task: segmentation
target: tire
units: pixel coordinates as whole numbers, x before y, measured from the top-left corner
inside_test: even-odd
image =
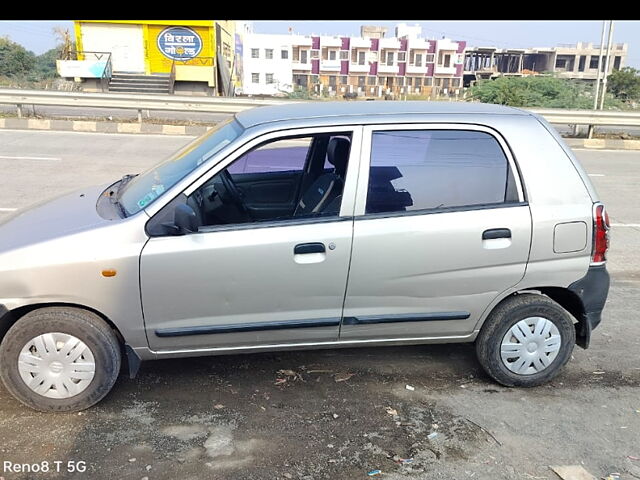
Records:
[[[114,332],[104,320],[94,313],[80,309],[63,307],[51,307],[32,311],[20,318],[7,332],[0,345],[0,375],[7,390],[22,403],[36,410],[44,412],[74,412],[83,410],[97,403],[111,390],[117,379],[121,364],[121,352],[118,340]],[[28,386],[24,378],[32,379],[32,383],[45,392],[40,394]],[[40,344],[34,342],[37,338],[46,340]],[[30,365],[36,370],[30,371],[25,365]],[[46,384],[52,381],[56,382],[48,388]],[[63,358],[66,363],[58,362],[57,358]],[[67,345],[70,351],[65,355]],[[24,357],[30,360],[25,364]],[[63,375],[66,381],[62,383]]]
[[[545,296],[534,294],[520,294],[509,298],[497,306],[491,313],[484,324],[476,341],[476,351],[478,359],[486,373],[503,386],[531,387],[541,385],[553,379],[570,359],[575,343],[575,329],[572,316],[556,302]],[[525,326],[529,327],[530,331],[522,331]]]

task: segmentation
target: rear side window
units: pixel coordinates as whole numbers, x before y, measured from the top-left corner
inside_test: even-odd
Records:
[[[382,213],[496,204],[518,200],[514,194],[513,181],[506,156],[495,137],[485,132],[465,130],[395,130],[374,132],[372,137],[371,160],[366,213]]]

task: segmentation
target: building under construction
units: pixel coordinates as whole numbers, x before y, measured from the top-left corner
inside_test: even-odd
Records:
[[[502,76],[522,76],[544,74],[554,74],[562,78],[576,79],[592,82],[596,81],[599,67],[604,72],[604,56],[600,65],[600,46],[581,42],[574,45],[561,45],[552,48],[506,49],[501,49],[494,47],[475,47],[466,49],[465,57],[463,83],[466,88],[476,80],[495,78]],[[625,66],[627,54],[627,44],[613,44],[608,74]]]

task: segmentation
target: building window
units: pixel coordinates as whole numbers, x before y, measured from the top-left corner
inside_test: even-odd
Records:
[[[334,50],[330,50],[329,53],[329,60],[331,60],[335,61],[337,57],[337,52]]]
[[[267,84],[271,84],[275,83],[274,80],[274,74],[272,73],[266,73],[265,75]]]
[[[363,87],[365,86],[366,78],[365,76],[359,76],[358,79],[358,85],[359,87]]]
[[[394,61],[394,53],[392,52],[387,52],[386,57],[386,65],[390,66],[393,65]]]
[[[514,200],[508,190],[510,172],[507,159],[498,142],[492,135],[483,132],[459,130],[391,130],[374,132],[372,136],[368,189],[365,213],[404,212],[423,210],[436,210],[444,208],[510,203]],[[390,177],[389,171],[398,172]]]
[[[308,62],[308,50],[301,50],[300,53],[300,63],[305,64],[309,63]]]
[[[258,57],[259,59],[259,49],[257,48],[252,48],[251,51],[251,58],[257,59]]]
[[[346,85],[348,84],[348,77],[344,75],[340,77],[340,80],[341,84]]]
[[[426,77],[425,80],[424,85],[427,86],[433,86],[433,77]]]
[[[308,84],[308,75],[300,74],[293,74],[293,81],[296,86],[300,87],[304,87],[306,88]]]
[[[421,87],[422,85],[422,79],[421,77],[418,77],[414,78],[414,86],[417,87]]]
[[[265,49],[265,59],[273,59],[273,49]]]
[[[369,76],[367,80],[367,84],[371,86],[375,86],[376,84],[376,77],[374,76]]]
[[[453,78],[451,81],[451,86],[452,88],[456,88],[460,87],[460,78]]]
[[[422,66],[422,54],[416,54],[415,57],[415,66],[420,67]]]
[[[347,50],[343,50],[341,51],[340,52],[340,60],[348,60],[349,58],[349,51]]]
[[[566,68],[566,59],[557,59],[556,62],[555,67],[558,68]]]
[[[613,69],[615,70],[619,70],[620,69],[621,61],[621,57],[619,56],[615,56],[617,57],[614,57]]]
[[[337,84],[337,77],[335,76],[329,76],[329,86],[330,86],[335,88]]]
[[[259,73],[251,73],[252,83],[259,83]]]
[[[358,65],[365,65],[365,52],[363,51],[359,51],[358,54]]]
[[[586,60],[586,56],[580,56],[579,61],[578,71],[583,72],[585,69]]]
[[[288,59],[288,50],[281,50],[281,59],[285,60]]]
[[[405,62],[406,60],[406,52],[398,52],[398,62]]]
[[[435,59],[435,54],[427,54],[425,58],[425,63],[434,63]]]
[[[319,50],[311,50],[311,59],[319,59],[319,57],[320,53]]]
[[[401,87],[405,85],[405,77],[399,76],[401,77],[397,77],[397,86],[401,86]]]

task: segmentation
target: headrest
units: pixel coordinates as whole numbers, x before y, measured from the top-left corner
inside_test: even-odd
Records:
[[[335,168],[336,174],[343,178],[344,178],[346,171],[350,148],[350,142],[348,139],[339,137],[333,137],[329,142],[327,149],[328,160]]]

